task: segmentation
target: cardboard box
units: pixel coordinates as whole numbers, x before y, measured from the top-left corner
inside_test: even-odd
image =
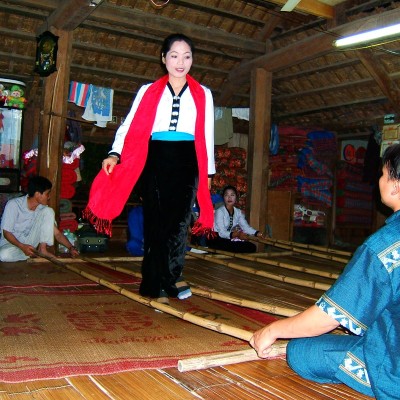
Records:
[[[390,124],[388,125],[384,125],[382,129],[382,140],[395,140],[400,139],[400,124]]]

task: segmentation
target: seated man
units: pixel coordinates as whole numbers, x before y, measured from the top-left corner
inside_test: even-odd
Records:
[[[61,244],[68,248],[72,257],[76,257],[79,253],[64,235],[57,227],[55,223],[55,214],[53,209],[47,206],[50,196],[52,185],[48,179],[40,176],[31,177],[28,184],[28,195],[12,199],[8,201],[5,207],[0,226],[1,230],[0,247],[0,261],[5,262],[12,262],[26,260],[30,257],[36,257],[35,251],[36,249],[45,256],[54,257],[54,255],[48,251],[47,246],[52,246],[54,243],[54,237]]]
[[[278,338],[295,339],[290,341],[287,348],[287,361],[291,368],[303,377],[321,383],[344,383],[361,393],[381,399],[399,399],[400,367],[398,352],[400,332],[400,262],[400,144],[388,147],[383,156],[383,174],[379,181],[379,186],[382,202],[395,212],[386,220],[386,224],[372,235],[359,247],[341,275],[326,293],[312,306],[298,315],[276,321],[255,332],[250,342],[260,357],[267,357],[270,347]],[[351,334],[342,335],[329,333],[341,324]]]

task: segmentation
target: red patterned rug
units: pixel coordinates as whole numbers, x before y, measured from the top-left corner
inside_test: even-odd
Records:
[[[4,263],[0,262],[0,281],[2,287],[18,288],[19,287],[58,287],[91,286],[96,286],[97,284],[78,274],[67,269],[48,262],[26,262]],[[116,284],[129,283],[134,283],[140,280],[131,276],[96,265],[90,267],[86,263],[85,270],[92,273],[101,278]],[[75,264],[76,267],[80,268],[81,264]]]
[[[0,358],[0,382],[21,382],[30,380],[47,379],[78,375],[97,374],[107,374],[137,369],[175,367],[180,359],[247,349],[249,346],[247,342],[194,325],[140,304],[103,287],[95,286],[85,287],[59,287],[1,288],[0,293],[0,334],[2,346]],[[253,332],[253,331],[275,319],[259,311],[247,311],[242,308],[194,296],[184,301],[172,300],[171,306],[196,315]]]

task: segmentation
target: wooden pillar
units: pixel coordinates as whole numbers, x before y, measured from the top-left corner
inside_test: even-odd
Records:
[[[267,216],[267,193],[269,158],[269,147],[271,120],[271,101],[272,73],[260,68],[252,70],[251,81],[250,115],[248,158],[248,203],[249,207],[247,207],[248,213],[247,218],[251,226],[261,231],[265,231]]]
[[[43,176],[47,177],[53,184],[52,195],[49,205],[55,210],[57,220],[59,213],[59,205],[61,178],[61,171],[63,148],[66,127],[67,103],[69,85],[71,52],[72,46],[72,32],[68,31],[57,30],[53,28],[52,33],[58,36],[57,71],[56,71],[44,79],[43,96],[42,120],[39,139],[38,173]]]

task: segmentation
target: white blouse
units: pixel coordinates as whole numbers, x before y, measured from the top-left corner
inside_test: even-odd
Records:
[[[234,207],[232,219],[224,204],[215,211],[214,230],[218,233],[221,238],[230,239],[230,235],[232,231],[235,227],[239,227],[243,232],[250,235],[254,235],[257,231],[257,230],[250,226],[247,221],[242,211],[238,208]]]
[[[215,174],[214,143],[214,107],[212,93],[208,88],[202,86],[205,93],[206,100],[205,121],[205,136],[208,161],[208,174]],[[195,124],[197,112],[196,107],[189,88],[188,88],[181,94],[179,116],[176,131],[183,132],[194,135],[195,131]],[[152,132],[159,132],[168,131],[170,126],[173,97],[170,90],[167,85],[159,102],[155,119],[152,130]],[[133,119],[140,102],[144,94],[151,84],[147,84],[140,88],[133,102],[131,109],[122,125],[118,129],[110,153],[114,153],[121,154],[124,145],[124,141],[130,125]]]

